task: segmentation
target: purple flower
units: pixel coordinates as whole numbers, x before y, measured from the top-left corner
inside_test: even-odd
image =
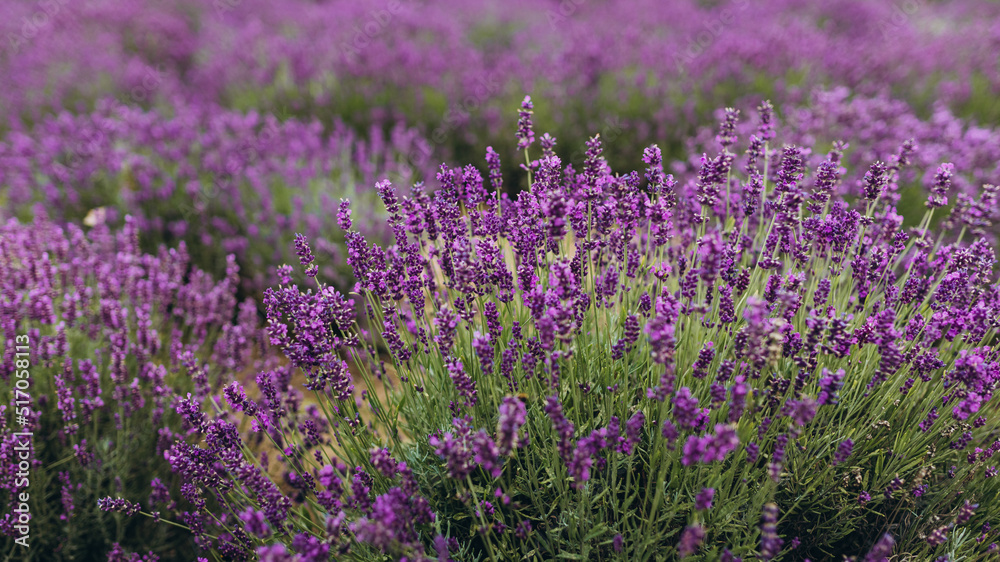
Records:
[[[434,541],[434,546],[437,553],[439,562],[448,562],[450,551],[448,539],[441,535],[436,535]]]
[[[669,303],[662,297],[656,301],[658,314],[647,324],[646,329],[650,346],[650,356],[654,362],[665,365],[670,362],[673,357],[676,344],[673,319],[673,311],[665,306]],[[661,304],[668,312],[667,314],[660,314]]]
[[[477,331],[473,333],[472,345],[480,361],[481,368],[484,375],[493,375],[494,356],[495,351],[489,334],[483,335]]]
[[[815,417],[817,408],[817,402],[808,396],[800,400],[789,400],[787,404],[788,414],[795,423],[799,426],[804,426],[810,422]]]
[[[111,512],[119,512],[129,516],[134,516],[141,510],[141,506],[137,503],[133,503],[121,498],[102,497],[98,501],[98,506],[102,511]]]
[[[446,367],[457,391],[465,400],[466,406],[471,407],[477,403],[477,391],[475,387],[475,383],[469,375],[465,372],[464,367],[460,359],[456,358],[448,358],[446,361]]]
[[[376,498],[372,505],[370,515],[348,525],[359,541],[368,543],[385,552],[393,543],[416,544],[419,539],[416,526],[433,521],[435,515],[429,510],[429,505],[424,498],[406,493],[400,487],[394,487]]]
[[[773,114],[773,106],[770,100],[764,100],[758,108],[759,122],[757,134],[760,138],[766,141],[774,137]]]
[[[543,150],[543,157],[550,157],[555,155],[554,148],[557,143],[555,138],[548,133],[544,133],[540,140],[540,144]]]
[[[545,410],[551,421],[554,429],[559,437],[557,445],[561,457],[566,463],[572,459],[573,446],[572,441],[575,430],[573,423],[566,419],[563,413],[561,404],[557,394],[547,398]]]
[[[352,223],[351,216],[350,201],[345,199],[340,199],[337,215],[337,223],[340,228],[345,231],[350,230]]]
[[[715,493],[714,488],[703,488],[697,495],[695,501],[695,509],[701,511],[711,509],[713,504],[712,503]]]
[[[954,165],[950,163],[942,163],[937,170],[934,179],[934,183],[930,190],[930,194],[926,203],[926,206],[931,209],[945,206],[948,202],[947,195],[951,189],[954,169]]]
[[[673,449],[673,444],[679,436],[680,433],[676,426],[668,419],[662,423],[662,435],[666,440],[669,448]]]
[[[674,383],[676,378],[674,372],[673,365],[666,364],[657,386],[651,388],[647,388],[647,397],[662,402],[668,396],[674,392]]]
[[[267,538],[270,534],[270,530],[268,526],[265,514],[252,508],[248,508],[240,514],[240,518],[243,523],[245,530],[254,535],[260,538]]]
[[[760,545],[760,555],[763,560],[771,560],[775,558],[780,554],[784,541],[777,535],[778,507],[773,503],[768,503],[763,507],[762,517]]]
[[[479,430],[472,439],[472,448],[474,455],[473,459],[475,463],[481,466],[486,472],[491,474],[493,478],[499,478],[502,473],[503,462],[500,458],[502,453],[500,449],[484,430]]]
[[[619,533],[614,536],[612,543],[613,549],[615,553],[621,553],[623,549],[623,542],[624,544],[623,536]]]
[[[937,411],[937,407],[933,407],[930,411],[925,419],[918,424],[918,427],[921,432],[927,432],[936,420],[938,416]]]
[[[953,409],[953,418],[960,420],[966,420],[971,416],[979,412],[979,410],[984,400],[978,393],[969,391],[965,396]]]
[[[972,504],[966,499],[960,509],[955,521],[957,525],[962,525],[968,522],[971,518],[976,510],[979,506],[978,504]]]
[[[631,456],[635,446],[640,440],[644,422],[645,422],[645,417],[642,411],[636,411],[626,423],[626,434],[625,438],[618,447],[618,451]]]
[[[317,479],[322,486],[330,490],[336,491],[339,494],[341,490],[342,482],[339,476],[336,476],[334,466],[326,465],[317,471]]]
[[[305,237],[301,234],[297,233],[295,236],[294,243],[296,250],[296,254],[299,256],[301,265],[305,268],[307,277],[315,277],[318,272],[318,267],[313,264],[314,258],[311,250]]]
[[[705,529],[700,525],[688,525],[682,533],[677,547],[678,555],[682,558],[692,555],[696,552],[701,545],[705,537]]]
[[[628,315],[625,320],[623,337],[616,342],[612,349],[612,359],[621,359],[631,348],[638,340],[640,329],[638,318],[634,315]]]
[[[834,457],[833,465],[836,465],[845,462],[850,456],[853,449],[854,443],[851,439],[847,439],[840,443]]]
[[[715,352],[712,341],[707,341],[703,346],[699,353],[698,358],[693,366],[693,376],[698,379],[702,379],[708,374],[708,370],[715,356]]]
[[[875,544],[865,557],[864,562],[887,562],[895,545],[895,541],[890,533],[885,533]]]
[[[783,468],[783,464],[785,451],[789,438],[788,433],[781,433],[776,439],[774,450],[772,454],[772,459],[768,467],[769,474],[772,480],[776,482],[780,481],[781,472]]]
[[[875,161],[871,166],[864,176],[863,183],[863,189],[864,197],[870,201],[873,201],[879,198],[888,183],[887,171],[887,167],[882,161]]]
[[[823,405],[827,404],[836,405],[838,402],[838,392],[843,384],[843,380],[846,374],[843,369],[839,369],[834,373],[830,373],[825,367],[822,372],[822,377],[819,382],[821,391],[817,399],[817,405]]]
[[[528,520],[521,520],[515,530],[515,535],[518,539],[523,540],[527,539],[532,529],[532,523]]]
[[[74,499],[73,495],[74,491],[78,491],[82,488],[82,484],[77,484],[75,490],[70,479],[70,474],[67,472],[59,472],[58,476],[61,483],[61,502],[63,506],[64,513],[60,515],[59,519],[65,521],[71,518],[75,509]]]
[[[720,131],[716,139],[725,151],[737,141],[736,130],[736,124],[739,117],[740,111],[732,108],[725,108],[725,117],[720,127]]]
[[[699,416],[702,412],[698,407],[698,399],[692,395],[689,387],[681,387],[676,393],[673,399],[673,411],[674,417],[681,428],[686,429],[690,429],[695,427]]]
[[[289,553],[284,545],[280,543],[277,543],[272,545],[257,547],[256,554],[260,562],[293,562],[294,558],[291,553]]]
[[[600,454],[602,450],[612,445],[612,440],[617,438],[618,428],[617,418],[612,418],[612,431],[607,427],[594,430],[590,435],[578,440],[573,451],[572,459],[567,462],[568,471],[574,478],[573,487],[580,490],[583,485],[590,477],[590,469],[594,461],[594,457]],[[615,437],[609,439],[611,433],[614,433]]]
[[[434,339],[438,345],[441,353],[446,355],[450,353],[454,340],[458,326],[458,318],[449,306],[443,306],[433,321],[438,329],[438,333]]]
[[[845,143],[838,141],[833,148],[828,154],[827,158],[817,167],[815,183],[811,198],[820,203],[824,203],[830,200],[836,187],[839,182],[842,174],[847,170],[840,165],[843,152],[846,148]],[[816,212],[821,210],[817,205]]]
[[[935,547],[942,545],[947,541],[947,535],[948,527],[943,526],[935,529],[927,536],[926,541],[930,546]]]
[[[453,422],[456,432],[445,432],[440,435],[433,435],[429,437],[429,444],[435,448],[435,453],[445,460],[449,476],[456,479],[464,479],[474,469],[473,454],[469,447],[469,428],[460,420],[456,418]]]
[[[718,424],[715,427],[715,434],[700,437],[696,435],[690,435],[684,446],[682,457],[682,464],[687,466],[697,463],[709,463],[722,461],[728,453],[735,449],[740,442],[734,427],[728,425]]]
[[[682,465],[687,466],[701,462],[705,455],[705,451],[707,440],[696,435],[690,435],[684,445],[682,452]]]
[[[393,458],[387,448],[381,448],[375,447],[370,450],[370,460],[372,465],[378,473],[387,478],[393,478],[396,474],[399,463]]]
[[[654,193],[659,193],[664,184],[664,180],[661,151],[658,146],[654,144],[644,149],[642,158],[647,167],[645,173],[645,178],[649,184],[650,190]]]
[[[383,323],[384,331],[383,329],[382,336],[388,347],[394,354],[398,362],[403,363],[409,360],[412,354],[412,348],[404,342],[400,336],[395,322],[386,319]]]
[[[497,443],[502,454],[509,454],[516,448],[526,444],[526,438],[522,438],[519,433],[520,428],[526,424],[526,404],[516,397],[505,397],[499,408],[499,417],[497,435]]]
[[[745,382],[745,377],[739,374],[730,390],[730,397],[728,419],[728,423],[735,423],[739,421],[744,411],[746,404],[746,397],[750,391],[750,387]]]
[[[722,554],[720,557],[720,562],[743,562],[743,558],[734,556],[729,549],[724,549]]]
[[[489,145],[486,150],[486,155],[485,157],[489,171],[489,176],[493,190],[499,195],[502,190],[502,176],[500,158],[498,153]]]
[[[739,439],[734,425],[716,424],[714,434],[709,436],[705,451],[705,455],[702,462],[718,462],[723,460],[727,454],[735,449],[739,443]]]
[[[535,141],[532,121],[533,105],[530,96],[525,96],[519,111],[518,128],[516,136],[518,140],[518,149],[522,150],[526,149]]]

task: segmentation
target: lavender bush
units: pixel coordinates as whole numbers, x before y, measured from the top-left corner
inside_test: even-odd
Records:
[[[124,550],[154,551],[170,559],[192,559],[197,549],[193,535],[181,528],[101,511],[97,499],[109,495],[128,495],[152,515],[169,509],[196,512],[198,507],[172,501],[184,482],[172,473],[163,453],[185,435],[175,408],[184,398],[210,396],[246,370],[264,365],[265,349],[253,301],[238,304],[235,297],[238,274],[233,258],[222,283],[192,266],[184,245],[152,255],[139,252],[137,222],[127,217],[121,230],[113,234],[104,224],[87,230],[72,225],[62,228],[41,217],[29,224],[10,220],[0,226],[0,332],[3,336],[3,359],[0,363],[0,388],[5,398],[0,410],[0,496],[5,507],[0,520],[0,551],[15,560],[126,560]],[[18,506],[24,503],[31,517],[24,532]]]
[[[880,160],[895,168],[897,176],[888,185],[883,197],[889,198],[908,222],[907,226],[915,226],[922,216],[926,194],[935,186],[937,165],[945,159],[954,164],[954,174],[951,180],[959,198],[976,197],[982,184],[1000,184],[1000,136],[995,128],[980,126],[957,117],[942,104],[938,104],[929,120],[918,117],[906,103],[883,96],[868,98],[853,97],[846,88],[829,91],[816,91],[811,104],[786,113],[782,125],[775,128],[781,142],[815,148],[804,152],[804,156],[811,167],[819,166],[827,157],[828,150],[818,150],[840,141],[845,165],[850,165],[839,187],[846,196],[862,197],[863,178],[869,162]],[[687,144],[688,160],[673,164],[673,171],[680,175],[695,175],[701,164],[700,155],[713,149],[718,132],[712,127],[703,127]],[[759,124],[751,122],[737,123],[738,134],[748,137]],[[771,157],[776,165],[780,153]]]
[[[487,148],[485,177],[473,166],[440,169],[440,189],[401,196],[387,180],[375,184],[389,217],[393,245],[368,244],[343,212],[339,218],[357,284],[347,296],[322,281],[317,268],[326,258],[299,235],[294,245],[312,288],[294,285],[287,266],[278,269],[283,283],[265,293],[268,337],[290,363],[258,373],[256,393],[232,382],[220,397],[196,396],[176,404],[189,432],[166,452],[172,469],[184,481],[183,500],[203,507],[188,525],[213,556],[238,560],[464,560],[573,559],[812,560],[838,558],[938,560],[980,559],[996,552],[998,424],[993,393],[1000,375],[995,339],[1000,301],[993,248],[983,237],[998,193],[990,184],[954,205],[953,163],[940,162],[919,226],[903,229],[890,189],[906,162],[869,162],[855,198],[841,184],[848,173],[838,144],[816,167],[808,166],[808,148],[776,144],[770,105],[762,105],[750,138],[738,136],[738,111],[726,110],[713,156],[704,156],[696,178],[683,183],[664,173],[661,151],[654,145],[643,151],[645,170],[614,174],[602,156],[602,141],[594,136],[579,170],[552,154],[553,137],[534,134],[532,106],[527,98],[520,109],[517,138],[530,188],[513,200],[502,196],[499,155]],[[128,497],[104,500],[107,510],[137,510]],[[293,382],[295,368],[304,374],[303,391]],[[946,214],[939,229],[930,230],[934,215]]]

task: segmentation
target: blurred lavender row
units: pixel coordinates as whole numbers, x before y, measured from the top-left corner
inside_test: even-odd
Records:
[[[676,139],[698,119],[735,97],[755,92],[771,98],[780,107],[807,102],[813,87],[847,86],[858,95],[890,94],[924,110],[936,99],[961,116],[989,120],[1000,116],[1000,106],[994,99],[1000,87],[1000,6],[985,0],[962,2],[840,0],[808,4],[791,0],[714,2],[631,0],[603,4],[591,0],[435,3],[414,0],[294,1],[276,4],[260,0],[153,2],[98,0],[75,4],[59,0],[48,5],[7,3],[0,8],[0,34],[8,39],[0,59],[0,72],[12,78],[0,95],[0,109],[32,122],[48,111],[67,108],[83,112],[107,94],[145,104],[177,97],[241,109],[289,107],[298,113],[363,121],[406,119],[443,139],[459,136],[472,145],[507,137],[504,109],[528,91],[551,106],[544,109],[560,127],[555,136],[585,135],[609,126],[632,130],[640,141]]]
[[[366,138],[339,122],[328,134],[317,121],[305,122],[252,112],[245,114],[209,105],[176,105],[168,112],[142,109],[106,101],[94,111],[78,115],[65,111],[44,119],[30,129],[19,126],[0,140],[0,181],[7,204],[2,213],[16,212],[26,221],[33,205],[55,219],[80,222],[90,226],[102,222],[116,223],[119,214],[133,214],[148,250],[186,240],[197,265],[220,274],[226,267],[225,255],[234,254],[243,272],[246,290],[256,293],[274,279],[265,278],[273,265],[286,261],[294,231],[304,232],[319,237],[324,250],[338,256],[334,225],[326,219],[334,215],[342,196],[359,202],[354,211],[359,226],[379,240],[386,229],[375,217],[373,207],[365,202],[378,200],[370,187],[380,177],[391,176],[405,183],[431,171],[414,168],[412,162],[421,160],[428,144],[413,130],[398,123],[387,136],[375,127]]]

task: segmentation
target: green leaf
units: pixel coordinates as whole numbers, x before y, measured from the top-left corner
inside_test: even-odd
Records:
[[[599,524],[586,534],[583,542],[588,542],[608,532],[608,527],[603,524]]]

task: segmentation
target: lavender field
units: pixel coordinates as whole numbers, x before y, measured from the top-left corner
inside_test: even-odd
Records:
[[[285,0],[6,0],[0,11],[0,560],[40,562],[615,561],[734,561],[974,562],[1000,559],[1000,283],[996,255],[1000,224],[1000,4],[989,0],[507,0]]]

